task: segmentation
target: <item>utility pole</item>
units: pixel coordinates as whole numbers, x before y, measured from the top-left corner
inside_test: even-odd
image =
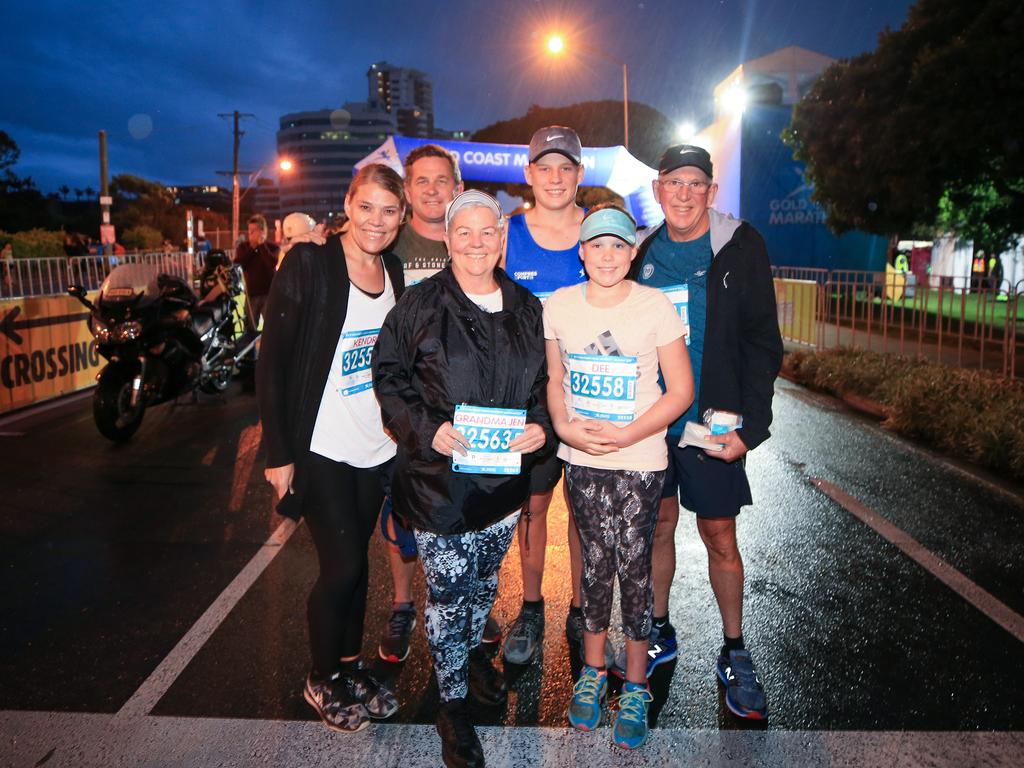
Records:
[[[232,247],[237,243],[239,235],[240,201],[240,194],[239,173],[250,173],[239,169],[239,152],[241,136],[246,132],[240,130],[240,119],[255,117],[252,113],[241,113],[236,109],[233,113],[219,113],[218,116],[224,118],[233,117],[233,162],[232,171],[217,171],[221,175],[230,175],[232,179]]]
[[[99,140],[100,186],[101,228],[101,243],[103,239],[104,227],[110,224],[110,209],[112,201],[109,193],[107,143],[105,130],[100,130],[98,134]],[[113,254],[113,243],[103,243],[103,253],[108,256]]]

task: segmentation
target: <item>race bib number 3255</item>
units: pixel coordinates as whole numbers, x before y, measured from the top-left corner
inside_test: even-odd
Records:
[[[379,329],[351,331],[344,333],[342,337],[342,362],[340,394],[345,397],[372,388],[372,351],[379,333]]]
[[[464,455],[454,452],[452,460],[452,469],[459,473],[518,475],[521,470],[521,452],[509,451],[509,444],[525,430],[526,411],[522,409],[507,409],[482,407],[467,405],[456,405],[453,425],[467,440],[471,449]]]
[[[572,407],[577,414],[591,418],[630,423],[635,417],[636,386],[637,380],[637,358],[633,356],[616,356],[569,354]]]

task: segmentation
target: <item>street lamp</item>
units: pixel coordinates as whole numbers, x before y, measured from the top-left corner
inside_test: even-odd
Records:
[[[628,150],[629,144],[628,72],[628,66],[625,62],[608,54],[604,51],[580,42],[573,42],[575,48],[582,52],[611,62],[622,67],[623,77],[623,139],[624,147]],[[560,55],[566,50],[566,40],[560,35],[555,34],[548,37],[546,45],[548,51],[553,55]]]

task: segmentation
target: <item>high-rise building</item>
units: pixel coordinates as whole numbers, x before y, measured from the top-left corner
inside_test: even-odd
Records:
[[[394,117],[398,134],[412,137],[429,138],[434,136],[434,113],[431,81],[425,73],[409,68],[397,67],[383,61],[372,65],[367,73],[369,103],[378,103]]]
[[[306,213],[319,220],[332,219],[343,211],[344,198],[353,175],[353,166],[395,132],[394,117],[378,103],[352,102],[339,109],[325,109],[287,114],[280,118],[277,144],[279,156],[293,161],[293,170],[280,174],[280,210],[283,215],[297,211]]]

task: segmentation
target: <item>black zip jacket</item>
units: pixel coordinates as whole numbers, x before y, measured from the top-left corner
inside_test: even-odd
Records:
[[[743,414],[743,425],[737,434],[749,450],[753,449],[770,437],[774,383],[782,364],[783,348],[778,322],[774,285],[765,244],[760,234],[748,223],[709,209],[713,258],[707,281],[707,314],[700,381],[698,414],[703,414],[709,407]],[[629,277],[636,280],[642,273],[647,252],[665,224],[647,236],[632,264]]]
[[[494,274],[502,292],[503,310],[492,314],[481,309],[462,292],[450,266],[412,288],[388,316],[380,332],[373,356],[374,387],[380,402],[384,424],[399,444],[392,484],[394,510],[406,527],[446,536],[484,529],[521,507],[529,495],[529,468],[555,444],[546,404],[546,368],[541,303],[497,267]],[[541,425],[548,439],[541,451],[523,455],[521,474],[514,476],[462,474],[451,471],[451,460],[430,447],[439,426],[453,419],[455,404],[505,408],[526,408],[528,421]]]
[[[305,478],[304,466],[324,389],[346,317],[350,282],[340,236],[336,234],[322,246],[309,243],[297,243],[288,253],[271,283],[256,374],[256,381],[263,440],[267,450],[267,467],[278,467],[292,463],[296,465],[293,486],[296,492],[285,496],[278,508],[280,512],[296,519],[300,517]],[[390,252],[384,252],[382,259],[397,299],[404,291],[403,271],[399,259]]]

